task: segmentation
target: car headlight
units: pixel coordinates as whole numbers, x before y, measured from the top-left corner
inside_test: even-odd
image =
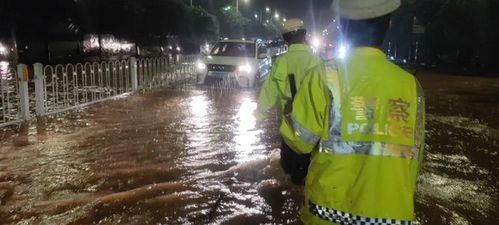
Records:
[[[348,47],[346,45],[342,44],[343,45],[340,45],[338,50],[337,57],[340,59],[344,59],[346,56],[348,52],[346,51],[348,51]]]
[[[207,67],[205,63],[198,61],[196,64],[197,69],[200,70],[205,70]]]
[[[246,65],[239,66],[238,69],[240,72],[244,72],[249,73],[252,71],[252,67],[250,65],[246,64]]]

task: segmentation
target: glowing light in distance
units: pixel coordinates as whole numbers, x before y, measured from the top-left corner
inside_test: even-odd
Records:
[[[313,37],[312,41],[312,45],[315,49],[316,48],[320,47],[321,43],[321,40],[317,37]]]

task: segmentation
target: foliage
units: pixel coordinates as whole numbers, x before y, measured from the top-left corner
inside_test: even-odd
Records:
[[[271,24],[265,24],[256,19],[246,17],[242,12],[237,12],[237,14],[233,8],[224,7],[219,9],[218,16],[220,23],[220,36],[224,37],[237,38],[262,38],[271,39],[275,38],[279,34],[278,30],[275,25]]]
[[[191,24],[192,28],[191,37],[194,39],[198,39],[197,41],[205,40],[209,40],[216,39],[219,33],[219,26],[217,18],[213,15],[208,13],[207,11],[200,7],[191,8],[189,13],[192,19]]]
[[[248,19],[243,16],[238,12],[236,12],[231,8],[220,8],[219,12],[220,32],[222,36],[227,36],[233,38],[241,38],[245,36],[244,31],[244,26],[249,23],[249,19]]]

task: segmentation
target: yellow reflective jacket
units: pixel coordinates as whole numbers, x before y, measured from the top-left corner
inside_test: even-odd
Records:
[[[277,106],[278,118],[281,120],[283,110],[285,105],[291,98],[288,76],[290,74],[294,74],[297,90],[299,89],[302,80],[306,71],[315,66],[323,62],[319,56],[314,55],[310,47],[304,44],[291,44],[286,53],[278,57],[275,62],[269,75],[265,80],[260,91],[260,93],[256,115],[257,119],[265,119],[267,116],[270,109]]]
[[[286,143],[299,153],[312,153],[312,158],[305,184],[305,201],[301,213],[301,218],[305,224],[410,224],[414,218],[413,201],[417,174],[423,157],[424,135],[424,100],[420,86],[413,76],[389,62],[380,50],[373,48],[354,48],[348,57],[342,60],[331,61],[322,66],[318,66],[308,71],[293,103],[293,112],[281,123],[280,130]]]

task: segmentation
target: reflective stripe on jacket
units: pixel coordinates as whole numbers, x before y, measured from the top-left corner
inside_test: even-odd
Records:
[[[273,107],[277,107],[278,117],[280,121],[285,104],[291,99],[291,95],[288,78],[288,74],[294,74],[296,83],[297,91],[306,71],[323,62],[321,58],[313,54],[313,53],[309,46],[302,44],[292,44],[286,53],[278,57],[275,62],[269,75],[265,80],[263,84],[260,92],[256,116],[259,119],[263,119],[267,117],[268,113]]]
[[[417,175],[422,158],[424,138],[424,100],[418,83],[413,76],[389,62],[380,50],[372,48],[355,48],[344,61],[329,62],[324,66],[315,67],[308,72],[293,103],[293,111],[281,124],[280,130],[287,144],[300,153],[313,153],[305,187],[305,201],[301,217],[305,224],[410,224],[413,219],[413,198]]]

